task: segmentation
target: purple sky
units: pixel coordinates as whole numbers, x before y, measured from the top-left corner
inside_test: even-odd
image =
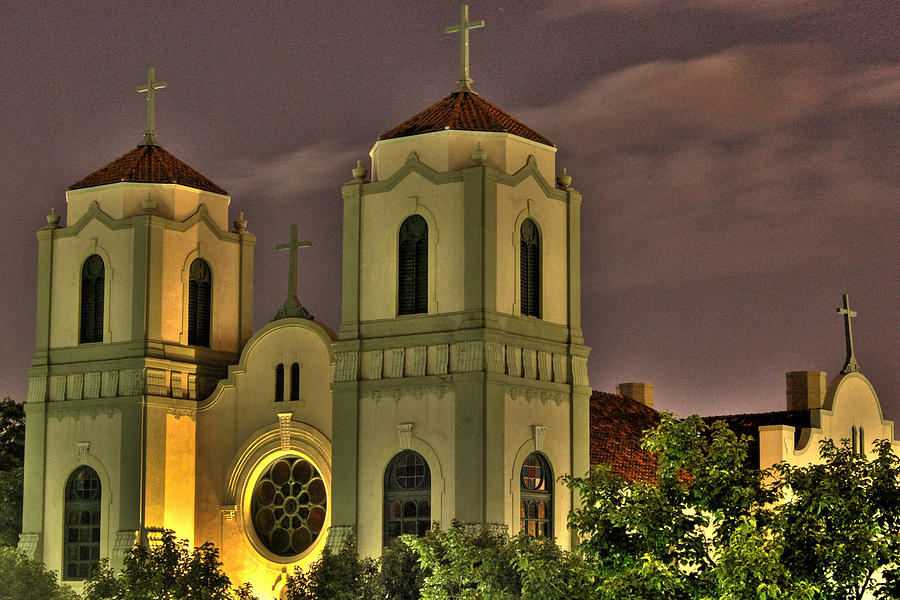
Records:
[[[544,2],[470,2],[470,18],[487,24],[471,33],[472,74],[477,92],[558,144],[558,168],[567,167],[583,197],[583,316],[593,388],[613,392],[618,381],[655,383],[657,407],[684,415],[778,410],[784,407],[784,372],[791,370],[839,371],[844,358],[843,324],[835,311],[844,292],[850,294],[858,361],[880,395],[886,418],[900,419],[900,251],[896,242],[900,221],[900,7],[896,0],[751,2],[743,0]],[[442,31],[459,20],[459,3],[440,0],[425,2],[234,3],[70,3],[3,4],[0,8],[0,126],[0,225],[4,251],[0,260],[0,395],[24,400],[34,337],[36,236],[51,206],[65,213],[64,188],[137,145],[144,126],[144,97],[136,92],[151,65],[168,87],[157,94],[157,128],[163,146],[232,193],[232,219],[242,210],[256,239],[256,328],[268,321],[284,300],[287,256],[274,250],[295,222],[314,246],[301,252],[301,302],[334,330],[339,327],[341,185],[378,136],[450,92],[458,72],[458,39]]]

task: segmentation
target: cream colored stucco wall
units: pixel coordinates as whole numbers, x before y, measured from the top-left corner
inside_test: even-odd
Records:
[[[197,491],[195,512],[196,540],[210,540],[219,547],[226,572],[237,583],[250,582],[261,599],[269,596],[281,577],[282,569],[307,564],[317,556],[324,545],[330,521],[330,507],[322,532],[308,553],[295,560],[285,560],[270,554],[257,542],[250,520],[250,495],[260,473],[279,456],[299,454],[310,460],[321,473],[331,495],[331,386],[333,365],[330,334],[318,324],[307,320],[291,318],[273,322],[257,332],[244,348],[239,364],[230,368],[228,378],[220,382],[214,393],[199,406],[197,422]],[[301,365],[300,401],[275,401],[275,367],[281,362],[286,366],[285,389],[290,387],[290,367],[295,361]],[[289,447],[283,447],[278,414],[289,412]]]

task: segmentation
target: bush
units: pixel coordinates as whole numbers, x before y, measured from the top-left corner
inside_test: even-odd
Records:
[[[25,555],[10,547],[0,546],[0,600],[77,600],[78,596],[72,589],[64,585],[59,584],[55,573],[46,569],[43,563],[28,559]]]

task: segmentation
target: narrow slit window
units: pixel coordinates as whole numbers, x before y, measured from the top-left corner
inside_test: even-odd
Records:
[[[410,215],[401,226],[399,236],[398,261],[398,315],[410,314],[427,313],[428,309],[428,227],[424,218],[419,215]]]
[[[540,290],[541,286],[540,273],[540,260],[541,256],[540,235],[537,227],[534,221],[528,217],[522,224],[520,230],[520,294],[521,314],[525,316],[531,316],[540,318]]]
[[[193,261],[190,268],[188,322],[188,344],[210,347],[211,296],[211,270],[205,260],[197,258]]]
[[[93,254],[86,259],[82,267],[81,280],[81,307],[79,343],[103,342],[103,330],[105,295],[105,267],[102,259],[98,254]]]
[[[275,371],[275,396],[274,400],[277,402],[283,401],[284,399],[285,376],[283,364],[278,364]]]
[[[300,364],[295,362],[291,367],[290,401],[298,401],[300,397]]]

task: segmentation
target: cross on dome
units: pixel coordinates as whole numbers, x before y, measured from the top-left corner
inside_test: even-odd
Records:
[[[849,308],[849,298],[847,294],[843,294],[843,307],[837,309],[837,312],[844,315],[847,355],[844,366],[841,371],[842,374],[853,372],[857,372],[861,373],[861,368],[855,357],[853,343],[851,318],[856,317],[857,313]]]
[[[158,145],[156,134],[154,127],[155,113],[155,90],[166,88],[166,82],[155,82],[155,67],[149,67],[147,85],[137,87],[138,93],[147,93],[147,126],[142,139],[141,145]]]
[[[470,22],[468,18],[468,5],[463,4],[461,11],[461,21],[458,25],[450,26],[445,29],[445,33],[460,33],[460,76],[457,91],[472,91],[471,86],[472,80],[469,76],[469,30],[484,27],[484,20]]]
[[[298,229],[296,224],[291,224],[291,238],[289,242],[276,245],[277,250],[290,250],[289,269],[289,293],[280,311],[276,314],[275,319],[290,317],[313,318],[300,303],[297,296],[297,276],[298,248],[311,247],[311,242],[307,241],[298,241],[298,237],[297,233]]]

